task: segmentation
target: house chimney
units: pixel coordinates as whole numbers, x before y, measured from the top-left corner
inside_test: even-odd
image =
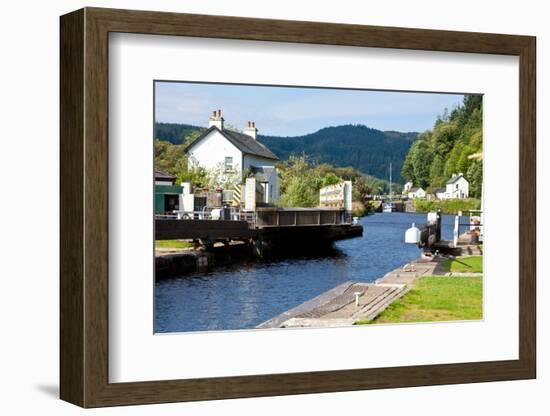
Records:
[[[224,120],[221,114],[221,110],[213,110],[212,115],[209,120],[209,128],[213,126],[217,127],[219,130],[223,130],[224,126]]]
[[[256,140],[257,138],[257,134],[258,130],[255,126],[255,122],[251,121],[248,121],[248,124],[244,131],[245,134],[251,137]]]

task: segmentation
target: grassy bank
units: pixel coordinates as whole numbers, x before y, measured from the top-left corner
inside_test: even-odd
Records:
[[[481,203],[479,199],[471,198],[466,199],[459,199],[437,200],[422,200],[418,199],[414,201],[416,212],[433,212],[440,208],[444,214],[456,214],[460,211],[476,210],[480,210]]]
[[[449,272],[472,273],[483,273],[483,263],[482,265],[483,257],[481,256],[471,256],[469,257],[462,257],[455,259],[448,259],[444,261],[442,266]]]
[[[187,248],[191,248],[195,245],[193,243],[188,241],[182,240],[156,240],[155,243],[155,247],[158,248],[173,248],[180,249]]]
[[[413,288],[401,299],[390,305],[385,311],[372,321],[362,321],[357,324],[395,323],[414,322],[448,321],[457,320],[477,320],[482,318],[482,277],[455,277],[431,276],[422,278],[416,281]]]

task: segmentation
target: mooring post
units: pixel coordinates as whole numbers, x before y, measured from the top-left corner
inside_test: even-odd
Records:
[[[457,247],[459,234],[459,222],[460,216],[456,214],[454,222],[453,239],[453,243],[454,247]]]
[[[362,293],[363,292],[354,292],[355,298],[355,308],[357,309],[359,305],[359,298]]]

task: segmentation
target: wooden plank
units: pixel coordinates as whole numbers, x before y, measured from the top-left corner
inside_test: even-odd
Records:
[[[80,10],[62,18],[60,22],[60,76],[63,81],[60,86],[60,265],[60,398],[77,405],[84,406],[84,315],[83,311],[84,299],[84,273],[83,269],[84,247],[84,208],[83,204],[84,188],[83,178],[84,168],[83,152],[84,110],[84,12]]]

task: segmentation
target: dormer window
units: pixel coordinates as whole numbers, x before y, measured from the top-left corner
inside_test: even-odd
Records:
[[[233,170],[233,157],[225,157],[225,171],[228,172],[232,172]]]

